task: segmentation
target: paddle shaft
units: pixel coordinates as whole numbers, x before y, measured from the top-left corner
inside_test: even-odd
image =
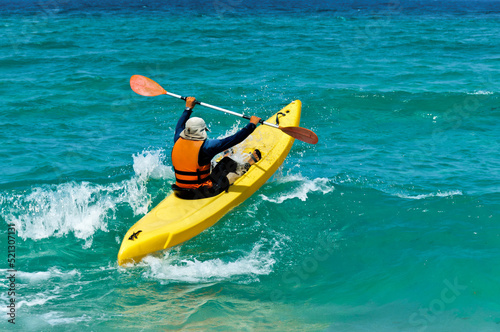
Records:
[[[251,117],[246,115],[235,112],[216,106],[202,102],[196,101],[196,104],[198,104],[202,106],[210,108],[227,113],[228,114],[234,115],[245,119],[250,120]],[[261,119],[259,122],[262,124],[270,126],[279,129],[279,125],[278,125],[264,121]],[[182,96],[168,92],[166,92],[166,94],[179,99],[186,100],[187,97]]]
[[[164,89],[156,82],[142,75],[133,75],[130,80],[130,85],[133,91],[144,96],[151,97],[166,94],[179,99],[186,100],[187,97],[168,92]],[[310,130],[305,128],[290,126],[292,127],[282,127],[277,124],[266,122],[261,119],[259,123],[281,130],[283,133],[310,144],[315,144],[318,142],[318,138],[316,134]],[[200,105],[220,111],[246,119],[251,120],[251,117],[228,110],[205,103],[196,101],[195,103]]]

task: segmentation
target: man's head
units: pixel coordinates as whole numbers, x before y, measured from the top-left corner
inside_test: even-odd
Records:
[[[182,132],[180,136],[185,139],[194,140],[203,140],[207,139],[207,135],[206,131],[209,131],[203,119],[198,117],[193,117],[188,119],[186,123],[184,131]]]

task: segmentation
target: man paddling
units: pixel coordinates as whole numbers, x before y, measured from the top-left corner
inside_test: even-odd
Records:
[[[250,119],[250,123],[234,135],[221,139],[207,139],[207,127],[204,120],[198,117],[190,118],[197,99],[193,97],[187,97],[186,102],[186,107],[177,124],[174,137],[174,146],[172,150],[172,161],[176,178],[176,182],[172,187],[177,196],[187,199],[196,199],[214,196],[228,189],[237,175],[241,175],[254,163],[260,160],[261,155],[259,150],[255,150],[249,157],[246,165],[240,165],[226,155],[211,171],[211,161],[216,155],[229,149],[245,140],[255,129],[261,119],[253,115]],[[231,172],[232,181],[227,177]]]

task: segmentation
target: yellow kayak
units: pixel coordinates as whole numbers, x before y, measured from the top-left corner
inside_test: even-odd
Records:
[[[182,200],[172,193],[130,228],[123,239],[118,255],[118,265],[139,261],[148,254],[166,249],[187,241],[213,225],[228,212],[248,198],[260,188],[274,173],[284,161],[294,142],[294,138],[273,127],[261,125],[250,136],[236,148],[245,152],[250,152],[258,148],[261,152],[262,158],[231,186],[228,191],[213,197],[194,200]],[[301,101],[295,100],[266,121],[275,124],[278,117],[280,126],[299,126],[301,111]]]

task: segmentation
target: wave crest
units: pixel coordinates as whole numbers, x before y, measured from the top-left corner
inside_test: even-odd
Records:
[[[416,199],[414,200],[424,199],[432,197],[452,197],[458,195],[463,195],[462,191],[456,190],[454,191],[450,191],[433,193],[425,194],[421,194],[413,196],[399,193],[395,195],[400,198],[411,199]]]
[[[25,240],[29,239],[38,240],[53,236],[60,237],[72,233],[77,238],[86,240],[85,247],[91,247],[93,234],[99,231],[107,231],[107,220],[114,218],[115,213],[120,204],[128,204],[132,209],[135,215],[147,213],[151,200],[146,187],[149,178],[169,178],[174,176],[170,168],[162,163],[163,155],[163,150],[157,151],[145,151],[133,156],[133,166],[135,174],[132,178],[121,182],[102,185],[88,182],[71,182],[54,185],[42,185],[22,192],[0,193],[0,200],[2,207],[0,216],[10,223],[14,223],[18,232],[18,236]]]
[[[314,192],[320,192],[326,194],[332,192],[334,189],[333,185],[331,185],[329,179],[325,178],[317,178],[313,180],[303,177],[299,175],[289,175],[278,180],[283,183],[292,182],[299,182],[301,185],[295,188],[289,193],[280,193],[278,198],[270,198],[263,194],[259,195],[263,200],[275,203],[280,204],[287,200],[298,198],[302,201],[306,201],[309,193]]]
[[[232,261],[228,261],[218,258],[205,261],[200,261],[196,258],[182,259],[179,254],[173,251],[167,252],[163,258],[151,256],[144,258],[141,264],[148,267],[148,271],[143,274],[147,278],[158,279],[165,282],[175,282],[196,283],[211,282],[224,280],[228,280],[245,283],[258,281],[258,276],[270,274],[276,262],[274,258],[274,249],[266,250],[262,243],[257,243],[250,252]]]

